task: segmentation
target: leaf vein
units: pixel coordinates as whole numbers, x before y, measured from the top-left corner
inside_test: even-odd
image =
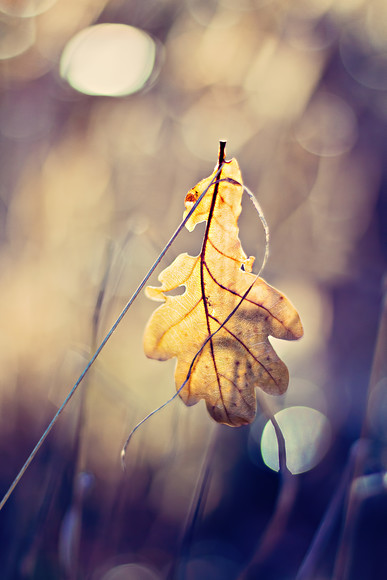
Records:
[[[222,327],[236,340],[236,341],[240,343],[247,352],[253,359],[254,361],[258,363],[269,376],[276,385],[278,383],[270,372],[261,361],[257,358],[240,338],[230,330],[228,329],[226,325]],[[211,319],[212,319],[220,325],[222,324],[219,321],[215,316],[209,315]]]

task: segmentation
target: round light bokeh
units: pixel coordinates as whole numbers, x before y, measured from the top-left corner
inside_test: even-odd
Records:
[[[355,114],[345,101],[335,95],[327,93],[319,93],[312,100],[305,112],[295,132],[296,139],[305,150],[313,154],[326,157],[331,157],[343,154],[354,146],[357,138],[357,120]]]
[[[302,406],[287,407],[274,415],[285,439],[287,466],[291,474],[299,474],[310,470],[318,464],[327,451],[331,437],[330,423],[325,415],[313,408]],[[261,440],[261,452],[264,463],[274,471],[279,471],[278,444],[273,424],[268,420],[263,430]]]
[[[375,2],[373,11],[371,2],[366,14],[367,18],[365,20],[359,19],[354,19],[343,31],[340,41],[340,54],[342,62],[346,70],[359,84],[364,86],[373,90],[383,91],[387,90],[387,19],[385,15],[386,7],[386,3],[383,7],[380,2]]]
[[[62,53],[60,65],[60,74],[74,89],[84,94],[108,96],[125,96],[139,91],[145,84],[149,78],[154,68],[156,52],[156,45],[152,38],[145,32],[129,25],[119,24],[100,24],[86,28],[81,31],[70,40]]]
[[[33,19],[24,19],[8,17],[0,18],[0,60],[4,60],[16,57],[24,53],[34,44],[36,36],[35,23]]]

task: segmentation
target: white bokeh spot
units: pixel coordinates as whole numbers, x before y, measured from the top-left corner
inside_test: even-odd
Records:
[[[318,464],[326,452],[331,438],[331,430],[329,421],[325,415],[313,408],[302,406],[287,407],[275,414],[275,418],[284,435],[287,459],[287,466],[291,473],[298,474],[308,471]],[[278,444],[273,424],[268,420],[263,430],[261,440],[261,452],[264,463],[270,468],[279,471]]]
[[[89,95],[122,96],[134,93],[141,89],[149,78],[154,67],[156,51],[155,43],[151,37],[143,31],[131,26],[122,24],[99,24],[87,28],[79,32],[68,42],[61,56],[60,69],[61,76],[76,90]]]

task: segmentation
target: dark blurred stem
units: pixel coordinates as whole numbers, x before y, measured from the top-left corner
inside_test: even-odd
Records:
[[[186,566],[189,560],[191,548],[196,528],[205,508],[210,484],[214,451],[217,441],[216,431],[213,431],[199,475],[195,488],[191,505],[187,517],[185,526],[182,535],[179,553],[178,553],[168,576],[169,580],[184,580],[186,577]]]
[[[101,316],[102,305],[106,294],[106,290],[111,268],[112,260],[112,244],[109,242],[106,249],[105,264],[103,277],[101,281],[99,290],[93,313],[91,333],[91,353],[96,350],[98,343],[98,334]],[[87,394],[90,382],[90,377],[86,384],[85,380],[84,387],[80,394],[80,408],[77,421],[76,440],[77,453],[76,462],[76,474],[85,469],[85,445],[84,434],[87,424]]]
[[[255,553],[252,559],[246,568],[241,573],[238,580],[246,580],[250,577],[257,577],[259,567],[273,552],[285,529],[295,500],[298,488],[298,479],[292,475],[287,466],[285,440],[283,434],[267,401],[264,394],[257,388],[257,397],[260,405],[263,412],[271,422],[274,428],[276,434],[278,446],[280,481],[280,487],[274,512],[263,534],[260,539]]]
[[[87,440],[85,436],[87,429],[88,416],[87,415],[87,397],[89,390],[91,375],[90,373],[84,382],[84,386],[80,394],[80,403],[76,426],[75,435],[74,461],[75,465],[72,490],[72,497],[71,504],[68,511],[77,514],[78,526],[74,527],[72,542],[71,543],[72,548],[71,561],[67,563],[67,579],[74,580],[78,578],[80,546],[82,533],[82,522],[83,502],[84,494],[79,490],[80,482],[80,476],[86,469]],[[91,333],[91,352],[94,352],[98,343],[98,334],[101,316],[101,311],[106,292],[112,261],[112,245],[110,242],[106,249],[105,266],[93,314]]]
[[[304,559],[295,580],[314,580],[316,573],[316,569],[319,561],[337,522],[345,497],[347,491],[353,475],[355,465],[359,454],[367,453],[368,445],[361,445],[366,442],[358,439],[354,444],[351,450],[350,457],[335,493],[323,518]]]
[[[356,459],[352,483],[349,490],[345,519],[340,542],[333,576],[334,580],[345,580],[349,579],[349,574],[353,553],[353,541],[359,507],[361,503],[361,499],[356,492],[356,488],[353,484],[359,476],[363,474],[366,457],[364,453],[359,453]],[[382,378],[387,376],[387,275],[385,275],[384,282],[382,308],[377,339],[375,349],[371,375],[368,390],[367,400],[369,405],[372,392],[375,387]],[[366,441],[369,434],[368,415],[369,408],[367,409],[362,428],[361,441]]]
[[[268,524],[262,537],[258,548],[250,565],[257,566],[264,562],[273,552],[282,536],[287,524],[298,490],[298,479],[292,475],[288,470],[281,474],[280,488],[274,512]]]

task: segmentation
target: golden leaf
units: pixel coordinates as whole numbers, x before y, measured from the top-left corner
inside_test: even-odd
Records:
[[[161,360],[177,357],[175,377],[177,391],[186,382],[179,394],[186,405],[193,405],[203,398],[211,416],[218,422],[233,426],[250,423],[256,415],[256,386],[271,394],[281,395],[287,388],[289,377],[287,367],[277,356],[268,339],[268,335],[288,340],[298,339],[304,334],[298,313],[285,296],[252,273],[253,257],[247,258],[241,246],[237,221],[240,214],[243,189],[241,173],[236,160],[224,161],[224,147],[219,158],[219,165],[210,177],[203,180],[190,191],[185,198],[186,216],[199,196],[209,186],[220,166],[221,170],[185,226],[191,231],[200,222],[207,221],[201,252],[196,258],[182,253],[159,275],[160,287],[147,287],[146,292],[149,298],[165,301],[152,315],[145,330],[144,343],[145,354],[150,358]],[[184,285],[186,289],[182,295],[169,296],[165,293]],[[239,307],[216,334],[211,336],[222,324],[239,303]],[[243,301],[244,293],[253,285]]]

